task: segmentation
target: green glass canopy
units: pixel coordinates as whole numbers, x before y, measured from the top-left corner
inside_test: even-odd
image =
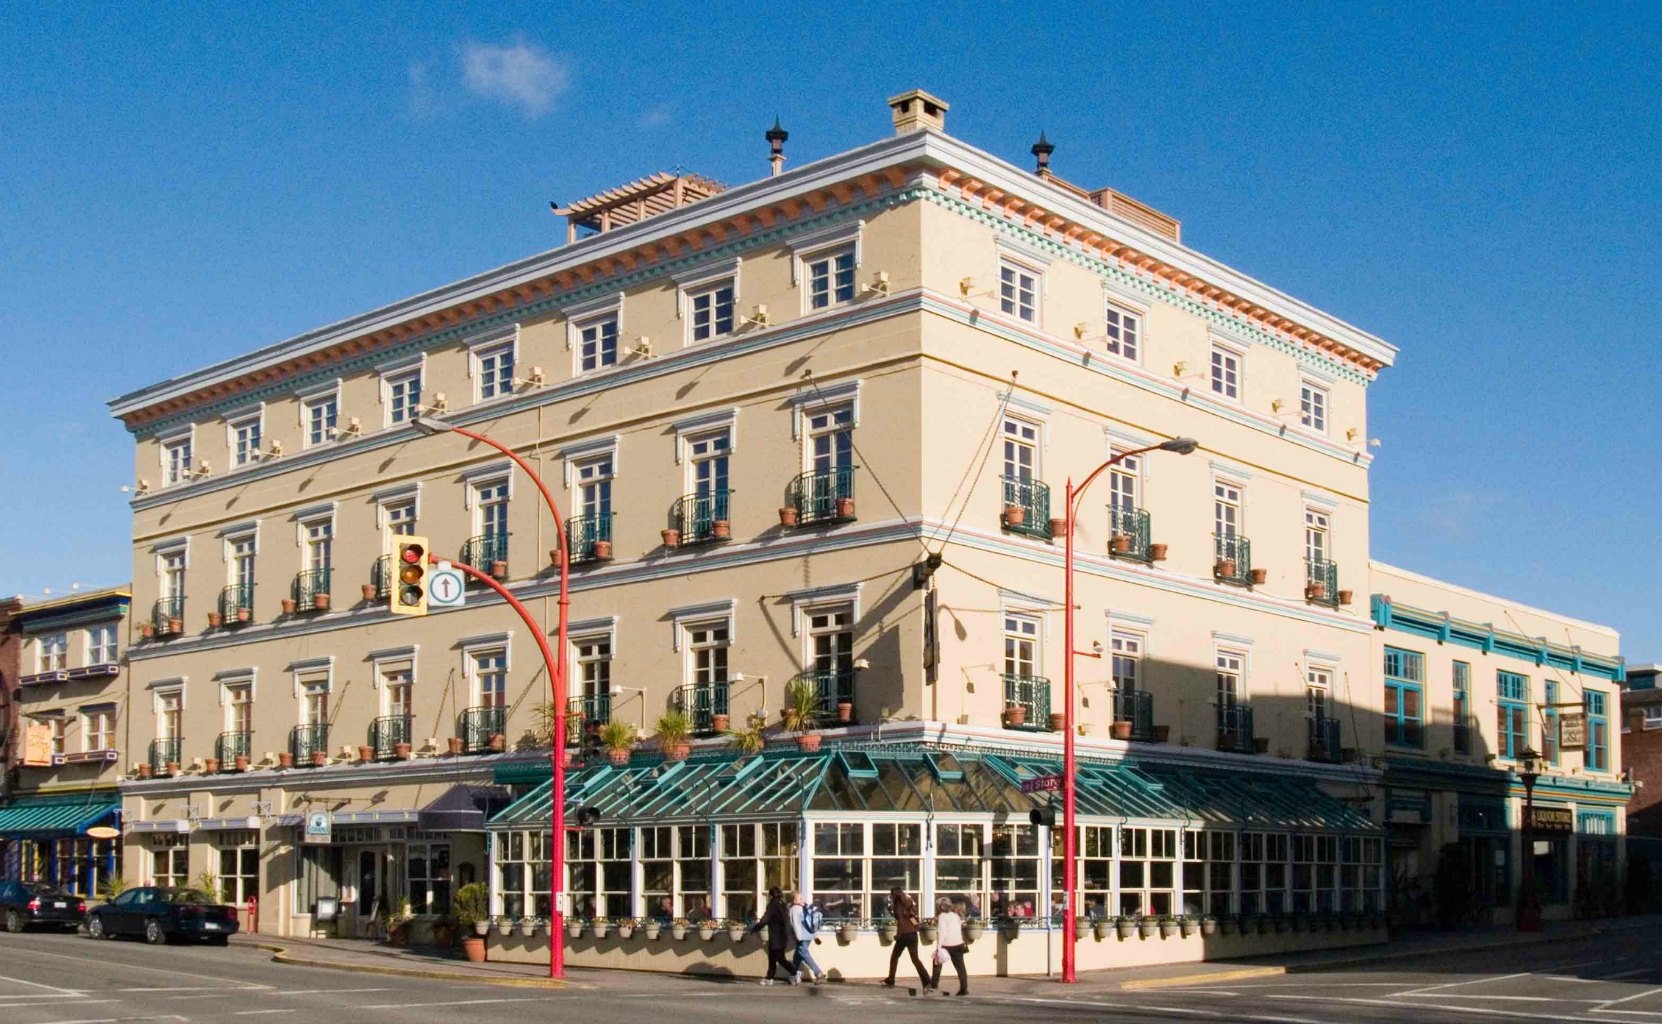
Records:
[[[0,838],[59,838],[75,836],[107,819],[113,819],[120,809],[120,801],[107,793],[44,797],[23,797],[0,809]]]

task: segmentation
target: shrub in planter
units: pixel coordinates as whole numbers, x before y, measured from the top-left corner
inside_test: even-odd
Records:
[[[979,919],[973,919],[965,922],[964,927],[964,934],[967,942],[973,942],[979,940],[984,933],[984,923]]]
[[[838,926],[837,933],[838,940],[845,944],[852,943],[856,938],[858,934],[858,926],[856,922],[852,921],[844,921]]]
[[[1097,919],[1093,924],[1093,930],[1096,940],[1103,941],[1107,939],[1113,928],[1113,924],[1105,918]]]
[[[367,762],[373,760],[374,756],[374,748],[368,745],[359,745],[357,749],[358,756],[358,760],[362,762]]]
[[[730,942],[737,944],[744,940],[747,929],[746,925],[742,921],[734,920],[728,920],[725,924],[726,929]]]
[[[1114,919],[1113,926],[1119,940],[1125,940],[1129,938],[1133,932],[1136,926],[1132,918],[1125,916],[1119,916]]]
[[[567,936],[572,939],[576,939],[581,938],[586,923],[580,918],[574,917],[568,920],[566,926]]]
[[[608,758],[613,765],[621,767],[629,763],[636,738],[634,728],[626,723],[615,719],[601,726],[597,735],[601,744],[607,752]]]
[[[661,922],[657,919],[653,918],[649,918],[644,921],[642,925],[642,929],[647,940],[655,940],[659,938],[662,928]]]
[[[932,918],[922,919],[919,925],[920,941],[926,945],[932,945],[937,941],[938,933],[938,928],[936,920]]]
[[[412,748],[410,743],[406,742],[394,743],[394,755],[397,760],[409,760],[412,755]]]
[[[1005,918],[999,925],[999,930],[1003,935],[1007,942],[1012,942],[1019,938],[1021,931],[1020,920],[1013,918]]]
[[[1220,925],[1219,918],[1209,914],[1203,916],[1200,920],[1199,926],[1202,935],[1206,937],[1210,937],[1218,933]]]
[[[690,741],[693,731],[693,724],[688,715],[677,709],[672,709],[660,717],[656,723],[654,736],[665,757],[671,760],[684,760],[690,753]]]
[[[463,886],[456,890],[453,900],[453,912],[457,923],[464,931],[469,930],[477,931],[477,925],[482,924],[489,925],[489,892],[486,884],[474,882]]]
[[[783,724],[788,731],[807,732],[817,726],[824,711],[816,688],[809,681],[798,679],[788,684],[785,690],[782,714]]]
[[[689,926],[688,922],[683,918],[676,918],[671,924],[671,938],[677,941],[685,939],[687,935]]]

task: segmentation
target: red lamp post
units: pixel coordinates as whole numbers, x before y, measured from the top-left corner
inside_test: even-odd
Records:
[[[551,652],[541,629],[524,605],[491,577],[459,562],[458,567],[474,578],[483,581],[507,601],[521,616],[537,641],[550,675],[554,710],[551,743],[551,901],[549,977],[556,979],[564,978],[563,871],[564,867],[566,686],[569,608],[569,551],[564,522],[548,488],[532,465],[506,446],[486,436],[438,420],[417,416],[410,423],[423,434],[456,433],[496,449],[515,463],[536,485],[552,515],[560,550],[558,606],[557,653]]]
[[[1063,778],[1064,882],[1064,923],[1062,983],[1076,983],[1076,950],[1077,930],[1074,923],[1077,880],[1075,816],[1076,812],[1074,686],[1075,641],[1073,585],[1075,552],[1074,529],[1079,498],[1099,474],[1126,458],[1155,450],[1189,454],[1198,449],[1198,442],[1190,438],[1175,438],[1159,444],[1126,451],[1112,457],[1092,471],[1076,489],[1070,476],[1065,489],[1064,632],[1064,755]]]

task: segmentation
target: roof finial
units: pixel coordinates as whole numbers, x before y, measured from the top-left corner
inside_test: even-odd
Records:
[[[1050,158],[1056,147],[1048,141],[1042,128],[1038,140],[1032,145],[1030,152],[1036,157],[1036,165],[1035,172],[1042,175],[1049,173]]]
[[[777,115],[773,126],[764,135],[770,146],[770,163],[772,176],[777,176],[781,173],[784,160],[784,143],[789,139],[789,133],[782,126]]]

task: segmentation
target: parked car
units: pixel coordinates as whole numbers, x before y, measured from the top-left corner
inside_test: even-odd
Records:
[[[138,935],[154,945],[176,940],[196,939],[223,946],[239,928],[236,909],[221,903],[202,891],[188,888],[147,886],[128,889],[107,903],[95,907],[85,916],[89,937],[113,939],[121,935]]]
[[[75,931],[86,913],[86,902],[79,897],[44,882],[0,882],[0,921],[7,932],[18,933],[32,926],[43,926]]]

